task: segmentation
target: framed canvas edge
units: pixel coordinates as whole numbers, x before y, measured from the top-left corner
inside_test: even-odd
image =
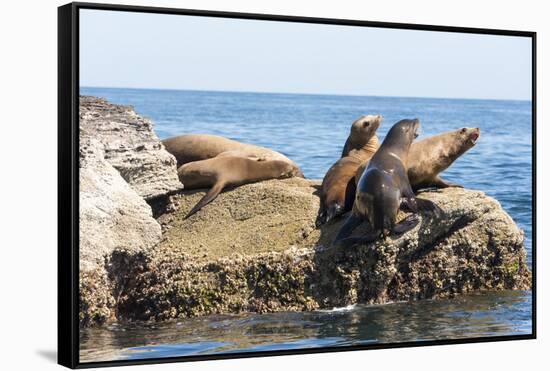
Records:
[[[57,279],[58,331],[57,337],[58,349],[57,355],[59,364],[72,368],[78,367],[78,284],[79,280],[78,263],[78,225],[79,221],[78,214],[79,195],[78,188],[79,183],[78,174],[78,70],[77,40],[78,30],[76,20],[78,11],[74,4],[68,4],[58,8],[58,143],[58,275]]]
[[[536,80],[537,34],[533,31],[525,31],[387,22],[247,13],[111,4],[74,2],[58,7],[58,279],[57,292],[58,318],[58,363],[69,368],[86,368],[214,360],[351,351],[362,350],[478,343],[537,339],[536,253],[537,237],[536,212],[536,119],[537,93]],[[81,9],[118,11],[244,19],[383,28],[528,37],[532,40],[532,175],[532,334],[391,343],[267,351],[224,354],[214,354],[133,360],[119,360],[79,363],[79,308],[78,297],[79,267],[79,121],[79,13]]]

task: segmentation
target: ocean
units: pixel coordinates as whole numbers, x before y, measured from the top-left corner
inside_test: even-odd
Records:
[[[418,118],[421,123],[419,140],[427,136],[464,127],[479,127],[481,131],[478,143],[442,174],[444,178],[468,188],[480,190],[497,199],[518,225],[524,230],[528,264],[532,265],[532,114],[530,101],[519,101],[295,94],[96,88],[80,88],[81,94],[106,98],[110,103],[133,105],[137,113],[154,121],[156,134],[162,139],[181,134],[202,133],[219,135],[240,141],[268,147],[281,152],[299,165],[307,178],[322,179],[327,170],[339,157],[352,122],[363,114],[380,114],[385,118],[377,132],[381,140],[393,124],[403,118]],[[167,357],[225,352],[240,352],[385,342],[383,343],[531,333],[531,293],[526,291],[479,294],[445,300],[387,304],[382,306],[358,306],[325,312],[278,313],[266,315],[213,316],[159,324],[119,324],[103,328],[81,330],[81,361]]]

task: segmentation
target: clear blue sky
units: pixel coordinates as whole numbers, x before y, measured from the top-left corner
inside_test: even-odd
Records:
[[[271,92],[366,95],[531,100],[531,39],[522,37],[482,35],[277,22],[90,10],[81,10],[80,23],[80,80],[82,86]]]

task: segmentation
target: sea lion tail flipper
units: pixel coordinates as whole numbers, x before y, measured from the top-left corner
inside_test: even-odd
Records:
[[[185,217],[184,219],[187,219],[198,211],[203,207],[215,199],[220,192],[222,191],[225,186],[225,182],[217,182],[212,187],[197,203],[189,212]]]
[[[392,232],[395,234],[400,235],[412,229],[419,223],[419,219],[417,215],[415,214],[411,214],[404,219],[393,227]]]

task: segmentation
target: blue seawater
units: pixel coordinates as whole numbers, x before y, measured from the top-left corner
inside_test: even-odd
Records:
[[[498,200],[519,226],[524,230],[528,264],[531,265],[532,227],[532,114],[530,101],[450,99],[258,93],[103,88],[83,88],[81,94],[106,98],[111,103],[132,105],[140,115],[150,118],[155,124],[155,131],[161,139],[186,133],[205,133],[218,135],[275,149],[295,161],[302,169],[306,177],[320,179],[339,156],[353,120],[364,114],[381,114],[385,118],[378,132],[381,140],[392,124],[403,118],[420,118],[421,133],[419,138],[463,127],[480,127],[481,135],[476,145],[452,165],[443,175],[448,180],[462,184],[468,188],[481,190]],[[248,351],[300,347],[309,347],[377,341],[392,342],[397,341],[476,336],[481,329],[471,330],[472,324],[467,321],[448,321],[438,330],[417,321],[430,320],[420,312],[426,310],[426,302],[403,304],[411,320],[407,328],[425,329],[424,333],[411,333],[411,338],[403,339],[396,327],[394,336],[369,334],[367,327],[351,335],[344,325],[339,332],[333,324],[331,331],[297,335],[282,345],[258,338],[253,331],[244,343],[229,341],[230,345],[219,344],[223,336],[216,337],[214,332],[208,341],[176,336],[178,343],[159,340],[163,347],[144,344],[119,356],[123,358],[157,357],[226,351]],[[530,291],[519,294],[504,293],[471,296],[475,302],[480,301],[488,305],[477,309],[464,301],[456,300],[469,308],[460,309],[460,303],[434,305],[449,318],[469,318],[473,321],[483,321],[486,316],[491,316],[491,325],[486,328],[484,335],[520,334],[531,333],[530,307],[531,297]],[[289,316],[299,322],[315,318],[315,327],[329,326],[324,321],[332,317],[315,313],[273,314],[268,317],[276,326],[278,318],[287,322]],[[380,309],[359,307],[350,311],[359,317],[366,316],[375,320]],[[119,326],[110,331],[111,337],[124,336]],[[81,350],[93,360],[95,355],[86,348],[86,340]],[[498,306],[499,316],[488,313],[489,306]],[[146,326],[140,329],[155,339],[150,328]],[[260,321],[261,316],[251,316],[249,321]],[[396,319],[395,325],[403,325],[404,318]],[[234,326],[240,326],[242,319],[235,319]],[[159,336],[168,331],[161,326]],[[232,317],[228,317],[228,327],[232,326]],[[130,348],[137,344],[125,344]]]

